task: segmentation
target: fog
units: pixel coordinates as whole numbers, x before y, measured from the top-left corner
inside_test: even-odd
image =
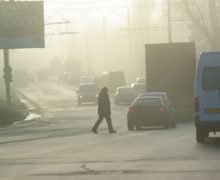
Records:
[[[178,3],[183,1],[172,1],[170,6],[171,18],[171,29],[168,28],[168,10],[167,1],[159,0],[110,0],[84,0],[44,0],[45,48],[40,49],[36,48],[32,49],[10,49],[10,63],[13,69],[21,68],[34,71],[36,70],[51,69],[52,64],[65,64],[66,61],[72,61],[80,64],[81,74],[85,74],[98,75],[107,70],[113,71],[116,70],[121,70],[125,72],[128,83],[133,82],[138,77],[145,76],[145,44],[158,43],[165,43],[169,42],[169,32],[172,37],[172,42],[185,42],[192,41],[192,35],[189,24],[191,23],[187,15]],[[68,71],[64,66],[58,70]],[[3,61],[3,57],[0,57]]]

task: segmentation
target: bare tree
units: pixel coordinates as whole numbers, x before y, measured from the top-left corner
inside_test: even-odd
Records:
[[[219,17],[218,13],[220,4],[220,2],[215,0],[204,0],[206,1],[200,0],[180,0],[175,3],[187,14],[187,16],[190,18],[191,24],[189,27],[191,27],[192,36],[195,40],[199,41],[196,39],[197,33],[201,33],[203,35],[203,39],[198,40],[203,43],[203,47],[205,45],[209,47],[211,50],[215,50],[220,48],[219,37],[218,38],[219,26]]]

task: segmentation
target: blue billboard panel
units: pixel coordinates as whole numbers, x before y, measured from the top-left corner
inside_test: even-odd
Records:
[[[45,48],[44,31],[44,8],[43,1],[4,1],[0,3],[0,49],[26,48]]]

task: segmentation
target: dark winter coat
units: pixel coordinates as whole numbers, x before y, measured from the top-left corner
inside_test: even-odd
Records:
[[[99,116],[107,116],[111,115],[111,107],[109,97],[110,96],[106,93],[102,93],[102,91],[99,95],[98,100],[98,112]]]

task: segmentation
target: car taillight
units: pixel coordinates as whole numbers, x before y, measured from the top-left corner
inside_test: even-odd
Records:
[[[127,111],[132,112],[134,111],[134,107],[129,107],[129,110]]]
[[[196,97],[194,99],[194,111],[197,112],[199,111],[199,99],[200,98]]]
[[[159,110],[161,112],[166,112],[166,108],[163,106],[161,106]]]

